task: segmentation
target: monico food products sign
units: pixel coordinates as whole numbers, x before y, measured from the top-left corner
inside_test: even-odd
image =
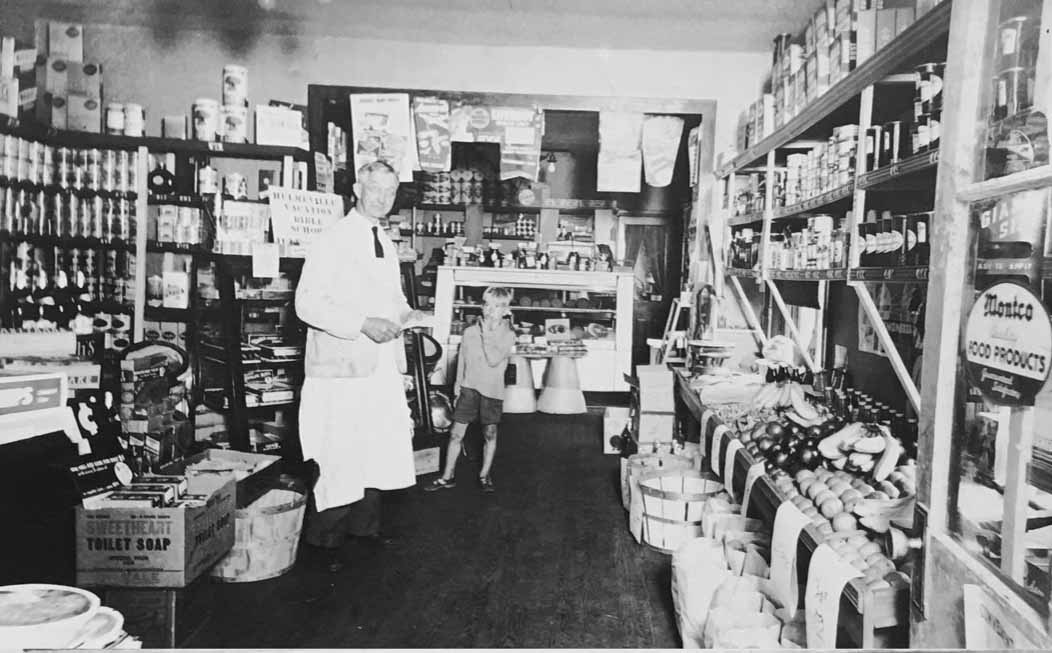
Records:
[[[1026,406],[1033,405],[1035,397],[1047,380],[1052,359],[1052,324],[1041,300],[1026,287],[1014,283],[1002,282],[989,287],[980,294],[972,308],[967,321],[965,339],[965,351],[968,373],[972,381],[990,401],[1002,405]]]

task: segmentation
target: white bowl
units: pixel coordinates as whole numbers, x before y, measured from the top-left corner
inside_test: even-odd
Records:
[[[94,594],[75,587],[46,584],[0,585],[0,641],[4,648],[66,648],[100,608],[100,599]]]

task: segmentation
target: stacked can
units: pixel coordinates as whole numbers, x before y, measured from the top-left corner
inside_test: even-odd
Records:
[[[1033,105],[1040,20],[1032,16],[1020,15],[1009,18],[999,24],[999,37],[997,43],[997,67],[999,71],[994,80],[993,120],[1001,120],[1027,110]]]
[[[222,141],[230,143],[247,143],[248,119],[247,68],[239,65],[228,64],[223,69],[223,81],[222,104],[220,111],[220,129],[222,133]]]
[[[835,142],[836,152],[833,168],[835,174],[827,188],[842,186],[850,182],[855,170],[859,131],[859,125],[850,124],[836,127],[833,132],[832,142]]]
[[[915,68],[914,122],[912,130],[911,151],[915,153],[938,149],[941,131],[941,120],[943,96],[943,81],[945,62],[924,63]]]

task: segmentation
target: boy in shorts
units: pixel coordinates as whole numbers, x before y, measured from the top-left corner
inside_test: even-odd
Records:
[[[491,493],[495,489],[490,473],[496,449],[497,429],[501,418],[505,383],[504,379],[509,357],[514,347],[516,338],[510,324],[511,290],[501,287],[489,287],[483,293],[482,321],[464,329],[458,359],[458,368],[454,391],[457,396],[444,474],[424,488],[426,492],[455,487],[454,473],[457,461],[463,446],[463,439],[469,424],[477,419],[481,423],[484,437],[483,461],[479,476],[479,483],[484,492]]]

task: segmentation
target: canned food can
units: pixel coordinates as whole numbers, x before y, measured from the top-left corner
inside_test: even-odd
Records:
[[[139,153],[136,151],[128,151],[128,157],[126,175],[125,175],[127,187],[125,190],[128,192],[135,192],[138,188],[138,167]]]
[[[129,173],[131,160],[130,153],[126,150],[121,150],[117,152],[117,157],[115,169],[115,190],[121,192],[127,192],[129,189]]]
[[[167,115],[162,118],[162,137],[172,139],[187,139],[187,121],[185,115]]]
[[[883,144],[882,158],[885,164],[895,163],[909,154],[904,147],[903,131],[904,125],[902,121],[893,121],[884,124],[882,128]]]
[[[123,132],[125,136],[136,137],[140,137],[144,136],[145,124],[145,115],[143,106],[139,104],[129,103],[124,105],[124,121]]]
[[[1038,23],[1031,16],[1021,15],[1007,19],[999,24],[998,55],[1001,69],[1005,69],[1017,67],[1028,67],[1036,64],[1038,45],[1037,39],[1039,34]]]
[[[216,170],[209,165],[205,165],[198,170],[198,194],[216,194],[218,191],[218,174]]]
[[[41,183],[46,186],[51,186],[55,185],[55,152],[54,148],[48,145],[42,145],[42,152],[41,177]]]
[[[933,150],[938,149],[941,135],[941,109],[939,110],[933,110],[928,117],[929,149]]]
[[[927,150],[930,143],[930,136],[927,117],[923,116],[912,127],[912,152],[919,153]]]
[[[216,100],[205,98],[198,98],[192,106],[193,128],[193,139],[204,141],[216,141],[219,133],[219,104]]]
[[[910,235],[915,238],[915,244],[909,249],[908,265],[927,266],[930,260],[929,230],[934,213],[930,211],[911,214],[909,223]]]
[[[116,229],[122,239],[130,239],[132,232],[132,224],[133,216],[131,207],[131,203],[127,198],[122,198],[117,202],[116,219]]]
[[[117,190],[118,186],[117,170],[118,158],[118,153],[114,150],[104,150],[102,153],[102,160],[100,170],[101,186],[104,191],[113,192]]]
[[[97,191],[102,189],[102,152],[98,149],[85,150],[84,164],[86,171],[85,180],[87,188]]]
[[[226,105],[247,106],[248,101],[247,92],[247,68],[240,65],[229,64],[223,67],[223,84],[222,103]]]
[[[57,215],[55,211],[54,197],[42,190],[38,194],[38,204],[41,209],[41,231],[44,235],[53,236],[58,233],[58,226]]]
[[[247,181],[244,175],[235,172],[227,175],[224,179],[224,194],[235,199],[247,199]]]
[[[18,138],[12,135],[5,135],[3,138],[2,169],[0,171],[5,179],[14,180],[17,173],[18,159]]]
[[[73,160],[72,149],[65,147],[61,147],[56,150],[55,167],[55,183],[62,188],[69,188],[72,174],[71,169],[73,165]]]
[[[68,228],[68,203],[64,193],[58,191],[54,196],[52,203],[53,218],[55,223],[55,234],[61,237],[66,237],[70,235]]]
[[[87,169],[84,163],[85,159],[81,153],[75,151],[75,161],[70,169],[71,175],[69,182],[70,187],[76,190],[82,190],[86,188],[87,182]]]
[[[93,233],[92,216],[94,208],[93,203],[88,200],[78,198],[76,205],[78,212],[76,218],[77,223],[76,228],[76,236],[83,237],[92,237]]]
[[[18,138],[18,150],[17,169],[15,174],[15,178],[20,181],[27,181],[29,177],[29,169],[31,161],[31,157],[30,152],[31,142],[25,139]]]
[[[105,119],[106,133],[110,135],[124,135],[126,125],[125,114],[125,106],[121,103],[109,103],[106,108]]]
[[[222,140],[227,143],[243,143],[247,142],[247,132],[248,112],[247,107],[238,105],[224,105],[221,110],[221,118]]]
[[[1033,103],[1033,95],[1035,68],[1016,67],[1001,71],[995,79],[994,120],[1000,120],[1015,115],[1031,107]]]
[[[28,143],[26,174],[24,180],[30,183],[39,184],[41,180],[41,169],[43,158],[42,151],[43,145],[38,142],[32,141]]]

